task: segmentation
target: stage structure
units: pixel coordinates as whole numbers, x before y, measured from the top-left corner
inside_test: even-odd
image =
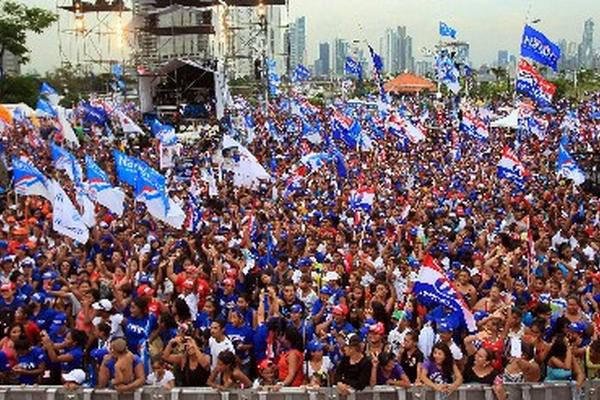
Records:
[[[223,102],[227,102],[227,80],[236,78],[260,75],[262,80],[262,67],[267,58],[275,59],[282,68],[287,64],[284,39],[287,20],[288,6],[287,0],[133,0],[133,19],[132,26],[136,34],[136,42],[133,60],[139,75],[139,89],[142,111],[150,112],[159,107],[168,107],[179,109],[192,103],[203,104],[208,101],[207,96],[212,93],[214,97],[217,117],[222,114]],[[160,96],[161,87],[174,91],[171,96]],[[212,77],[212,81],[200,77],[208,74]],[[207,84],[204,90],[197,85]]]
[[[59,18],[58,23],[59,51],[62,65],[70,65],[85,73],[105,73],[110,72],[113,65],[125,63],[129,56],[129,50],[133,45],[131,32],[128,25],[131,18],[131,9],[124,0],[57,0],[56,7]]]

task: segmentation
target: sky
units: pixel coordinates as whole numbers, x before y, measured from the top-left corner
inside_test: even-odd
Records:
[[[554,41],[562,39],[579,43],[582,36],[584,20],[596,16],[596,23],[600,25],[600,0],[290,0],[290,18],[306,16],[307,54],[310,65],[317,57],[318,43],[339,38],[368,41],[378,48],[379,40],[387,27],[406,26],[408,34],[413,37],[413,50],[416,60],[420,59],[422,47],[430,48],[439,40],[438,31],[439,21],[443,21],[458,30],[458,39],[469,42],[474,65],[496,61],[498,49],[507,49],[513,54],[517,53],[523,26],[527,20],[541,19],[536,27]],[[23,68],[25,72],[35,71],[43,73],[60,64],[58,32],[58,26],[54,26],[41,35],[31,35],[28,42],[32,51],[30,63]],[[17,0],[23,3],[56,10],[56,0]],[[597,25],[595,47],[600,47],[600,26]],[[62,40],[64,47],[69,40]]]

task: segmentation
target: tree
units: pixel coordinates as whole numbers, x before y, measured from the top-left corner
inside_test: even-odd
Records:
[[[0,0],[0,59],[4,58],[3,57],[6,50],[19,57],[21,63],[26,63],[29,59],[29,50],[26,44],[27,34],[30,32],[39,34],[57,20],[57,15],[47,10],[36,7],[29,7],[11,0]]]
[[[6,76],[0,80],[0,103],[18,103],[23,102],[34,108],[35,108],[37,100],[39,96],[39,89],[41,82],[41,78],[36,75],[21,75],[17,76]]]

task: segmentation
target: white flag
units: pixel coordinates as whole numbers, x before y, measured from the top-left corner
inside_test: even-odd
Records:
[[[88,193],[82,188],[77,188],[77,201],[80,206],[83,210],[82,219],[87,227],[92,228],[96,225],[95,206],[90,197]]]
[[[62,188],[58,182],[50,179],[49,188],[52,200],[53,212],[53,229],[59,233],[69,237],[83,244],[87,243],[89,236],[89,231],[78,211]]]
[[[58,117],[60,125],[62,129],[62,134],[66,141],[72,144],[76,148],[78,148],[80,144],[71,124],[66,117],[66,110],[62,107],[58,106]]]
[[[143,135],[144,133],[143,129],[121,110],[116,110],[116,115],[118,118],[121,126],[124,133],[128,134],[130,133]]]

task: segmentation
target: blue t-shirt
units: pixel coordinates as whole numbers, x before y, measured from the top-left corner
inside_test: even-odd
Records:
[[[23,355],[17,357],[17,366],[23,369],[28,370],[36,370],[39,366],[45,362],[46,358],[44,351],[38,347],[32,347],[29,352]],[[36,383],[39,376],[37,375],[30,375],[18,374],[18,380],[19,384],[26,384],[30,385]]]
[[[213,320],[212,319],[206,312],[202,311],[197,314],[197,315],[195,323],[195,327],[200,330],[208,330]]]
[[[4,311],[4,312],[8,311],[12,311],[13,312],[17,310],[17,308],[24,306],[25,304],[24,302],[20,300],[15,296],[15,297],[11,303],[6,303],[6,301],[2,298],[0,298],[0,310]]]
[[[236,327],[228,323],[225,327],[225,333],[232,343],[236,352],[236,354],[239,358],[242,364],[250,362],[250,352],[247,350],[240,350],[237,348],[241,345],[253,344],[253,341],[252,341],[254,334],[253,330],[249,326],[245,325],[241,327]]]
[[[49,308],[44,308],[36,315],[32,315],[29,319],[33,322],[42,330],[48,331],[54,319],[57,312],[53,309]]]
[[[139,318],[129,317],[124,332],[129,350],[136,354],[141,355],[142,353],[141,349],[146,344],[149,337],[156,325],[156,316],[153,314],[149,314]]]
[[[67,373],[75,369],[83,369],[83,359],[84,353],[82,347],[76,347],[68,350],[65,354],[69,354],[73,356],[73,360],[69,362],[61,362],[61,370],[63,373]]]

